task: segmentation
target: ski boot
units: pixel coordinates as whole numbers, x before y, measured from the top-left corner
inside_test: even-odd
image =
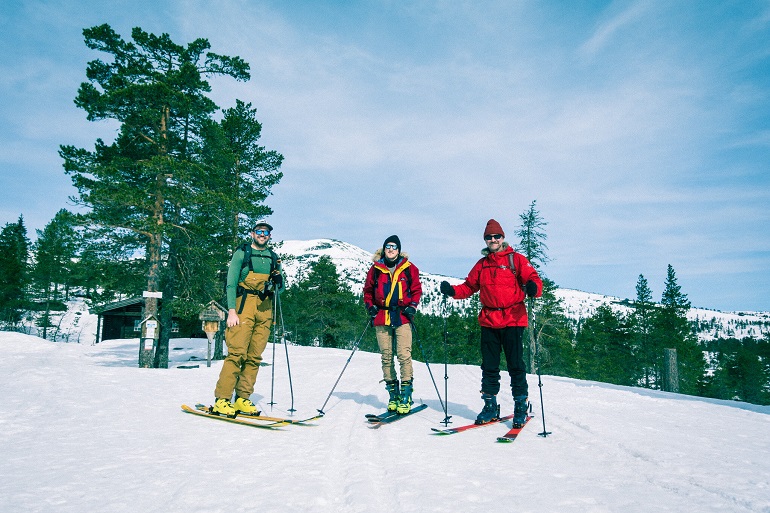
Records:
[[[210,410],[211,413],[218,415],[226,416],[231,417],[235,417],[236,413],[236,410],[231,403],[229,399],[223,398],[218,398],[213,406]]]
[[[402,381],[401,393],[398,399],[398,404],[396,410],[398,414],[405,414],[410,412],[413,402],[412,398],[413,386],[412,381]]]
[[[234,409],[239,413],[242,413],[246,415],[258,415],[257,409],[255,405],[247,398],[238,397],[233,405]]]
[[[386,388],[389,394],[389,401],[387,406],[387,410],[392,412],[397,410],[400,393],[398,380],[393,380],[391,381],[386,381]]]
[[[514,398],[514,414],[512,422],[514,427],[519,427],[523,426],[526,421],[527,414],[529,409],[528,396],[518,396]]]
[[[483,393],[481,397],[484,401],[484,406],[482,410],[478,415],[475,424],[480,425],[499,419],[500,413],[500,408],[496,400],[496,396],[491,394]]]

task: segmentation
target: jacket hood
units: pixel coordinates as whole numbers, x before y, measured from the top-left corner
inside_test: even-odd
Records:
[[[504,241],[502,244],[502,246],[501,250],[497,253],[502,253],[506,252],[509,248],[513,250],[511,246],[506,242]],[[488,247],[484,247],[481,251],[481,254],[486,257],[490,254],[490,251]]]
[[[382,252],[382,248],[378,248],[374,253],[372,259],[373,262],[377,262],[382,259],[384,258]],[[405,252],[401,251],[399,257],[399,259],[407,259],[408,261],[408,254]]]

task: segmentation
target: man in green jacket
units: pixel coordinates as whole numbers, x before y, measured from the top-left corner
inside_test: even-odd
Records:
[[[256,406],[250,401],[263,353],[268,341],[273,319],[273,296],[284,289],[284,279],[277,256],[268,246],[273,227],[265,221],[259,220],[250,232],[252,241],[239,247],[234,253],[229,266],[227,280],[227,304],[228,308],[227,327],[225,335],[228,354],[224,361],[215,390],[216,399],[212,412],[231,416],[238,412],[249,414],[256,412]],[[231,401],[235,391],[235,402]]]

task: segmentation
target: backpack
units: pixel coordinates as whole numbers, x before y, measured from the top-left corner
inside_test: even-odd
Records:
[[[241,269],[248,267],[249,271],[253,272],[253,264],[251,259],[252,255],[252,247],[250,241],[242,244],[239,248],[244,252],[244,256]],[[261,254],[256,256],[263,258],[271,258],[270,273],[268,274],[272,274],[276,271],[279,259],[277,255],[273,250],[268,248],[270,252],[270,257]]]

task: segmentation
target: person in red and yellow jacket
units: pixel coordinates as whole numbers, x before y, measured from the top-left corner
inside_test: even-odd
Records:
[[[525,297],[540,297],[542,293],[542,281],[537,272],[526,257],[514,251],[504,239],[505,233],[497,220],[489,219],[484,232],[486,247],[482,251],[483,257],[474,266],[463,283],[453,287],[444,280],[440,285],[441,292],[456,299],[465,299],[479,291],[482,308],[478,317],[481,328],[482,377],[481,390],[484,407],[476,419],[477,425],[499,419],[499,407],[496,400],[500,387],[500,349],[505,353],[514,401],[514,414],[513,423],[521,425],[525,422],[528,406],[528,387],[523,356],[523,333],[528,323],[527,309],[524,303]]]
[[[374,263],[368,271],[363,291],[365,307],[372,319],[381,356],[383,377],[389,394],[388,410],[403,414],[411,411],[413,386],[413,373],[411,353],[412,347],[412,330],[411,323],[422,295],[422,288],[417,267],[409,261],[406,253],[402,253],[400,239],[395,234],[385,240],[382,248],[375,252],[373,258]],[[394,365],[393,344],[395,338],[396,356],[399,362],[401,379],[400,386]]]

